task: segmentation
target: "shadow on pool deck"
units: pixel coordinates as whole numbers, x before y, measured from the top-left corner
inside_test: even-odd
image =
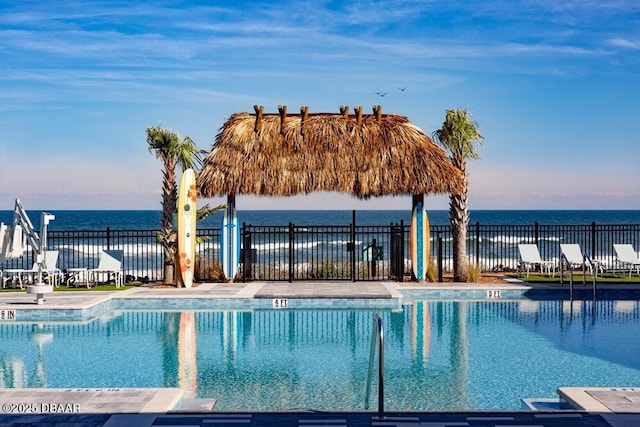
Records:
[[[620,421],[624,415],[606,414],[611,409],[598,402],[589,403],[600,410],[597,414],[584,411],[476,411],[446,412],[387,411],[381,415],[378,411],[356,411],[334,412],[312,411],[232,412],[192,411],[181,402],[183,391],[176,388],[110,388],[106,389],[0,389],[0,398],[3,413],[0,417],[0,425],[93,426],[231,426],[313,426],[400,426],[404,427],[437,426],[555,426],[610,426],[606,421],[608,416],[617,416]],[[568,395],[587,403],[589,394],[580,389],[569,389]],[[621,394],[617,392],[617,403],[621,405],[626,398],[638,393],[627,389]],[[595,389],[588,392],[601,395],[615,403],[611,398],[615,393],[604,393],[605,389]],[[627,421],[638,421],[628,417]]]
[[[262,412],[244,413],[221,413],[203,414],[199,413],[165,414],[158,413],[142,414],[84,414],[70,415],[58,414],[40,415],[0,416],[1,425],[58,426],[103,426],[107,427],[184,426],[232,426],[265,427],[370,427],[378,426],[417,427],[425,426],[438,427],[456,426],[485,427],[493,426],[564,427],[607,427],[611,426],[601,415],[576,412],[567,413],[547,412],[479,412],[441,413],[437,412],[423,413],[403,412],[388,413],[382,421],[375,414],[360,412],[313,413],[309,412]]]

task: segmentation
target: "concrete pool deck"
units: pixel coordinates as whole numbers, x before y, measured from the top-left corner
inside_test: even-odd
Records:
[[[508,283],[428,283],[422,284],[385,281],[360,282],[340,281],[327,282],[319,281],[273,282],[225,283],[203,283],[189,289],[168,287],[150,287],[142,286],[126,290],[112,291],[76,291],[55,292],[45,295],[45,304],[35,305],[35,295],[24,292],[0,292],[0,310],[16,309],[57,310],[87,308],[116,297],[120,299],[268,299],[279,298],[302,299],[401,299],[403,290],[425,290],[446,293],[453,295],[460,293],[497,290],[502,291],[516,291],[525,292],[535,290],[547,290],[568,291],[568,284],[530,284],[514,279],[508,279]],[[599,285],[598,290],[640,290],[640,286],[636,284]],[[587,293],[591,292],[592,288],[590,284],[576,284],[573,291]]]
[[[640,425],[640,388],[622,388],[613,386],[609,388],[560,388],[557,394],[581,410],[571,411],[474,411],[452,412],[385,412],[385,420],[379,420],[375,412],[314,412],[310,411],[266,412],[215,412],[214,401],[182,400],[182,391],[178,389],[0,389],[0,425],[25,425],[126,426],[130,425],[151,426],[211,426],[234,425],[261,426],[432,426],[606,426],[623,427]],[[45,304],[35,305],[33,294],[8,292],[0,293],[0,312],[23,310],[65,311],[90,309],[112,299],[239,299],[361,299],[400,300],[403,290],[421,289],[446,292],[495,291],[525,291],[535,289],[561,289],[559,285],[532,285],[513,280],[508,283],[456,284],[425,284],[386,282],[260,282],[225,284],[219,283],[206,283],[190,289],[143,287],[114,292],[102,291],[54,292],[45,296]],[[631,290],[639,286],[623,285],[606,285],[607,289]],[[590,285],[576,284],[575,289],[591,289]]]

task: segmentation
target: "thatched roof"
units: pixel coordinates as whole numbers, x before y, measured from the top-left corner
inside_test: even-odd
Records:
[[[306,107],[301,108],[301,114],[287,115],[285,107],[279,107],[280,114],[263,114],[263,108],[255,106],[256,114],[234,113],[221,128],[197,178],[200,195],[207,197],[242,194],[278,196],[288,196],[319,191],[345,192],[361,198],[374,196],[446,193],[457,190],[461,177],[444,152],[420,129],[403,116],[382,113],[380,106],[374,107],[374,114],[363,115],[361,106],[351,115],[346,107],[341,107],[341,114],[309,114]]]

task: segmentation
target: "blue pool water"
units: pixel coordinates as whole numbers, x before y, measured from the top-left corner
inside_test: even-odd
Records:
[[[93,321],[82,323],[52,323],[5,322],[0,324],[0,387],[182,387],[188,396],[217,399],[216,410],[263,410],[305,408],[322,410],[363,409],[373,315],[380,312],[385,327],[385,408],[423,410],[522,409],[522,398],[556,397],[560,386],[640,386],[640,306],[638,301],[535,301],[531,300],[471,301],[414,300],[398,311],[303,309],[228,311],[119,311]]]

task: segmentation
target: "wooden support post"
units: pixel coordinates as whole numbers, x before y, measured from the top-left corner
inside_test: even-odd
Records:
[[[382,106],[380,105],[377,105],[373,106],[373,114],[375,115],[378,122],[379,123],[381,122],[382,110]]]
[[[235,208],[235,194],[228,194],[227,197],[227,205],[226,207],[227,211],[231,213]]]
[[[279,104],[278,109],[280,116],[280,133],[283,134],[284,134],[284,123],[285,123],[287,107]]]
[[[424,205],[424,194],[420,194],[418,195],[412,195],[412,212],[415,207],[416,207],[418,203],[422,203],[423,207]]]
[[[362,123],[363,113],[362,109],[363,110],[362,106],[359,106],[354,108],[355,113],[356,117],[356,127],[360,128],[360,127]]]
[[[300,129],[300,133],[303,137],[304,135],[304,129],[305,121],[307,120],[308,116],[308,110],[309,110],[308,106],[304,106],[300,108],[301,124]]]
[[[341,104],[340,109],[340,115],[341,113],[344,119],[348,118],[349,112],[349,107],[347,106],[342,106]]]
[[[265,107],[261,106],[254,105],[254,109],[256,113],[256,119],[254,127],[254,132],[260,132],[261,128],[261,124],[263,113],[264,108]]]

